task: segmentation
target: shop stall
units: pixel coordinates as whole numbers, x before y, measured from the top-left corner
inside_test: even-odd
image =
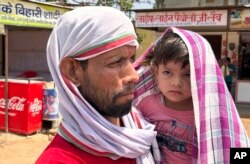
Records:
[[[41,112],[35,112],[31,110],[31,103],[35,104],[43,100],[42,98],[35,99],[33,94],[41,90],[41,94],[43,98],[43,91],[40,87],[40,82],[30,80],[29,77],[42,77],[44,81],[51,81],[52,79],[48,67],[46,57],[46,47],[48,39],[53,27],[60,16],[66,12],[73,9],[64,6],[54,5],[31,1],[1,0],[0,3],[0,44],[0,64],[2,64],[0,71],[0,76],[4,76],[1,85],[3,88],[7,83],[8,89],[1,88],[1,103],[8,105],[5,107],[1,106],[0,130],[5,128],[5,131],[12,131],[25,134],[29,134],[41,127]],[[24,109],[20,110],[12,109],[13,100],[18,101],[17,97],[24,101],[22,105]],[[14,77],[22,77],[24,81],[19,82],[15,81],[14,84],[12,81]],[[24,95],[25,102],[19,95],[22,92],[29,92]],[[14,85],[18,88],[13,89]],[[24,89],[20,91],[19,87]],[[16,94],[15,98],[11,99]]]
[[[250,26],[250,9],[246,8],[248,9],[232,9],[230,12],[230,29],[233,30],[237,30],[239,35],[239,42],[238,65],[238,71],[236,83],[235,98],[236,103],[241,104],[250,104],[250,52],[250,30],[249,32]]]

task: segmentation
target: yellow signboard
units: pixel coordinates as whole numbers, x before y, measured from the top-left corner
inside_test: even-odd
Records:
[[[5,33],[4,28],[4,27],[1,23],[0,25],[0,35]]]
[[[11,0],[1,0],[0,3],[0,24],[19,26],[31,27],[52,28],[55,24],[58,18],[64,13],[72,9],[67,8],[52,6],[43,4],[27,2],[23,1]]]

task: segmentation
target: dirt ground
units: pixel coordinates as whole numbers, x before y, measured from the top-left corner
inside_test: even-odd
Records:
[[[7,133],[3,131],[0,131],[0,163],[3,164],[34,164],[36,160],[38,157],[50,142],[53,137],[54,136],[48,133],[36,133],[31,135],[25,136],[27,135],[22,135],[11,133]]]
[[[53,137],[54,136],[49,133],[38,133],[31,135],[27,136],[14,134],[15,133],[7,133],[3,131],[0,131],[0,163],[3,164],[34,164],[34,163],[37,158],[42,152],[50,142]],[[242,121],[244,125],[247,130],[249,137],[250,135],[250,118],[242,118]]]

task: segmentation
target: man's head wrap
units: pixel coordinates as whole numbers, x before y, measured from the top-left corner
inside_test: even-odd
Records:
[[[70,57],[79,60],[85,60],[101,54],[124,45],[138,46],[133,25],[127,16],[118,10],[110,7],[80,7],[61,16],[54,28],[48,42],[47,49],[47,57],[49,68],[59,92],[59,98],[60,102],[59,109],[63,118],[59,128],[59,133],[62,137],[83,150],[96,155],[109,157],[115,159],[122,157],[129,158],[136,158],[137,163],[146,163],[153,160],[149,150],[152,142],[155,138],[156,132],[153,131],[154,126],[141,119],[133,107],[131,112],[122,118],[125,127],[119,127],[112,124],[99,114],[82,96],[75,85],[65,78],[63,76],[60,71],[59,66],[63,58]]]

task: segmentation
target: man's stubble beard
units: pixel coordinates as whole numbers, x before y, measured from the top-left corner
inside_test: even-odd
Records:
[[[126,92],[131,89],[134,85],[129,84],[129,86],[124,88],[123,91],[113,92],[108,89],[102,91],[92,84],[94,84],[88,79],[90,78],[85,78],[85,85],[80,87],[80,90],[84,98],[95,108],[97,112],[103,116],[111,117],[115,118],[119,118],[127,114],[131,111],[132,105],[132,100],[128,101],[125,103],[119,104],[118,105],[117,100],[122,94],[122,93]]]

